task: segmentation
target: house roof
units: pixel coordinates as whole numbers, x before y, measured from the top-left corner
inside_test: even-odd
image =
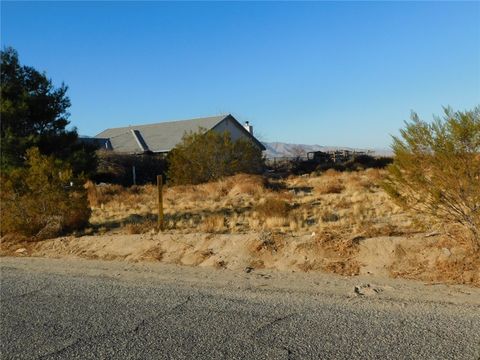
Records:
[[[107,149],[111,150],[112,148],[108,138],[93,137],[83,136],[79,136],[78,139],[81,143],[89,145],[98,148]]]
[[[116,151],[127,153],[142,153],[147,151],[156,152],[168,152],[180,142],[185,133],[193,132],[197,132],[202,129],[210,130],[225,119],[230,117],[236,121],[230,114],[216,116],[176,121],[163,122],[159,123],[107,129],[94,137],[99,138],[109,138],[112,149]],[[239,124],[240,127],[258,144],[264,149],[263,145]]]

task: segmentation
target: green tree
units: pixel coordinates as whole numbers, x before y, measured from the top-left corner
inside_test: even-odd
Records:
[[[222,177],[232,175],[238,173],[260,173],[263,168],[263,160],[261,150],[251,141],[247,139],[239,139],[236,141],[232,141],[229,132],[219,133],[212,131],[206,132],[202,130],[196,133],[185,134],[181,143],[176,146],[168,155],[168,177],[171,182],[175,184],[196,184],[216,180]]]
[[[480,106],[470,111],[455,112],[448,108],[444,109],[444,117],[435,117],[433,123],[428,123],[421,120],[416,113],[412,113],[411,122],[406,122],[405,128],[400,131],[401,137],[394,137],[392,146],[395,156],[393,164],[389,166],[389,175],[384,185],[385,189],[397,203],[405,208],[423,212],[442,223],[448,222],[460,224],[470,233],[475,250],[479,250],[480,246]]]
[[[26,154],[26,166],[13,169],[6,173],[1,173],[1,190],[0,195],[2,216],[0,218],[1,234],[13,233],[22,234],[26,236],[34,236],[39,239],[57,236],[63,232],[75,230],[83,228],[88,222],[90,214],[90,209],[88,205],[85,189],[82,185],[84,180],[75,177],[70,166],[51,156],[41,155],[38,148],[30,148]]]
[[[69,163],[72,167],[75,173],[91,173],[96,167],[95,149],[79,143],[76,129],[66,130],[68,124],[70,101],[66,94],[68,88],[63,84],[56,89],[51,80],[47,78],[45,73],[41,73],[32,67],[20,65],[17,52],[10,47],[1,51],[1,98],[0,102],[1,118],[0,132],[1,140],[1,171],[7,171],[25,164],[26,150],[32,147],[38,147],[42,154],[52,155]]]

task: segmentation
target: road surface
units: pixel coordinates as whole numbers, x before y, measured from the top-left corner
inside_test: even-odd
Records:
[[[388,280],[368,286],[365,279],[316,274],[291,274],[262,271],[240,272],[161,265],[87,260],[63,260],[24,258],[1,258],[1,337],[0,346],[2,359],[430,359],[480,359],[480,290],[466,287],[428,286],[418,283]]]

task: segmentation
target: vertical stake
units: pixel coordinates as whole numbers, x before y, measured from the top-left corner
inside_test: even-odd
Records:
[[[132,169],[133,181],[133,185],[136,185],[136,170],[134,165],[133,164]]]
[[[163,231],[164,229],[164,224],[163,203],[163,180],[162,175],[157,175],[157,179],[158,199],[158,221],[157,228],[158,226],[158,231]]]

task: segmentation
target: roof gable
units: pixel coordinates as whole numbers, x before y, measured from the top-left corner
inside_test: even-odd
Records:
[[[266,148],[260,141],[256,139],[256,137],[249,132],[237,119],[230,114],[229,114],[221,121],[214,126],[214,128],[219,125],[222,121],[228,119],[232,120],[233,124],[247,137],[251,139],[262,151],[266,150]]]

